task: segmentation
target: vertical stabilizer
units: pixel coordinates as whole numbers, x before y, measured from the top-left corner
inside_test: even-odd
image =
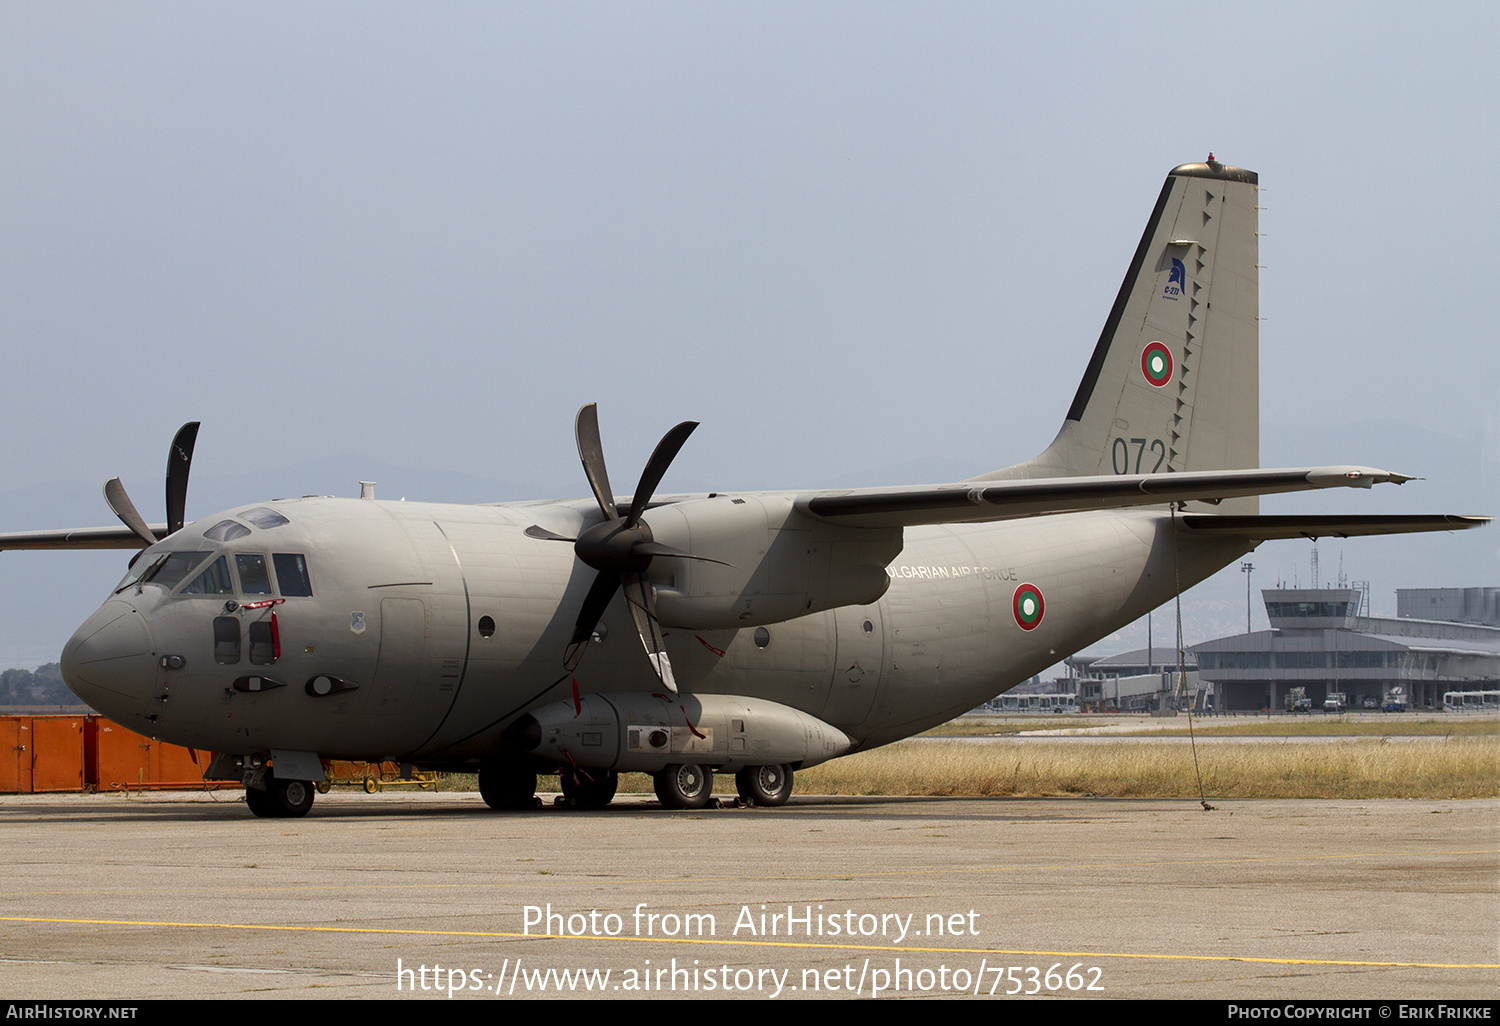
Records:
[[[1026,463],[984,476],[986,480],[1255,468],[1259,465],[1258,363],[1257,174],[1219,163],[1210,158],[1207,163],[1181,165],[1170,172],[1059,434],[1043,454]],[[1217,511],[1251,515],[1259,510],[1256,498],[1226,500]]]

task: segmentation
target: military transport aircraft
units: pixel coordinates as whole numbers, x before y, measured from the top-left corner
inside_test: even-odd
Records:
[[[216,753],[204,776],[243,781],[254,814],[276,818],[307,813],[327,759],[393,760],[425,767],[478,769],[482,798],[494,808],[532,808],[538,772],[559,772],[564,794],[585,808],[609,803],[620,771],[651,772],[663,805],[691,809],[709,801],[715,773],[733,774],[741,798],[771,807],[788,801],[795,770],[903,738],[958,715],[1144,614],[1269,539],[1477,527],[1486,518],[1443,516],[1257,516],[1259,494],[1409,481],[1403,475],[1362,467],[1258,469],[1257,175],[1209,158],[1170,172],[1058,436],[1036,459],[959,483],[925,487],[658,496],[654,492],[695,423],[667,431],[626,502],[612,492],[594,405],[578,412],[575,436],[592,499],[470,506],[313,497],[258,502],[185,524],[185,492],[197,424],[186,425],[168,453],[166,525],[147,526],[115,478],[104,495],[126,527],[0,535],[0,548],[140,548],[123,580],[66,645],[61,662],[67,684],[92,707],[140,733]]]

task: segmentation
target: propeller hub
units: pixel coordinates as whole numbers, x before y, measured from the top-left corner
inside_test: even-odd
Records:
[[[637,546],[654,540],[650,528],[643,520],[632,525],[624,518],[615,518],[592,526],[581,532],[575,543],[575,553],[585,564],[597,570],[618,573],[642,573],[650,564],[653,555],[636,551]]]

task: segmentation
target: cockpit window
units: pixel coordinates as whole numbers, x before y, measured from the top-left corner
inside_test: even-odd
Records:
[[[257,528],[269,529],[281,526],[289,523],[288,519],[276,511],[266,507],[258,507],[241,512],[239,516]]]
[[[236,564],[242,593],[248,595],[268,595],[273,592],[264,555],[256,554],[236,554]]]
[[[182,594],[207,594],[216,595],[233,593],[233,585],[230,576],[226,557],[221,555],[196,578],[182,590]]]
[[[285,597],[311,597],[312,591],[305,556],[299,553],[274,553],[272,558],[281,595]]]
[[[224,520],[205,532],[204,537],[208,539],[224,542],[247,536],[251,533],[249,528],[233,520]]]
[[[154,584],[169,590],[174,587],[209,556],[209,552],[170,552],[158,554],[154,559],[140,561],[127,574],[116,589],[116,593],[136,584]]]

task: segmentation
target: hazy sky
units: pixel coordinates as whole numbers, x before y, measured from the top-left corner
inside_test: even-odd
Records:
[[[613,477],[628,490],[657,437],[680,419],[702,420],[663,489],[813,487],[844,475],[905,464],[985,471],[1033,456],[1056,432],[1167,170],[1208,155],[1261,173],[1262,422],[1303,426],[1341,461],[1380,462],[1345,425],[1394,419],[1463,442],[1474,478],[1406,485],[1400,508],[1497,513],[1500,387],[1495,322],[1500,21],[1494,4],[505,3],[5,3],[0,4],[0,336],[6,381],[0,415],[0,530],[113,523],[97,486],[121,474],[148,520],[159,521],[165,444],[183,420],[203,420],[194,475],[254,475],[304,461],[337,457],[319,490],[352,495],[369,462],[464,472],[515,486],[497,499],[586,493],[572,440],[572,414],[597,399]],[[112,584],[120,567],[0,554],[0,664],[56,649]],[[26,578],[50,566],[69,581],[82,611],[51,640],[25,621]],[[1472,580],[1402,579],[1401,585],[1500,584],[1500,532],[1462,540]],[[59,512],[41,498],[63,482],[87,482],[89,498]],[[1337,509],[1392,510],[1378,490]]]

